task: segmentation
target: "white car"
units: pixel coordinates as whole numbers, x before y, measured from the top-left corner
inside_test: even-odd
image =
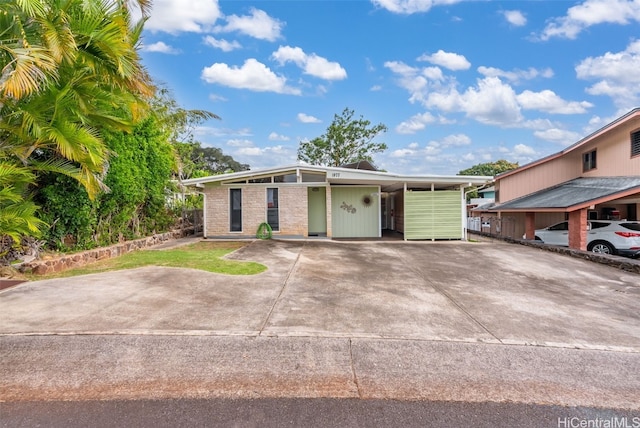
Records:
[[[640,222],[632,221],[593,220],[588,222],[587,233],[587,250],[597,253],[616,254],[633,257],[640,257]],[[551,245],[568,246],[568,222],[564,221],[542,229],[535,230],[535,239]]]

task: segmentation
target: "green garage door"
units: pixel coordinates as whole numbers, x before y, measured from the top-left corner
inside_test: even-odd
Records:
[[[411,240],[428,239],[463,239],[462,220],[462,199],[459,191],[412,191],[405,193],[405,239]]]

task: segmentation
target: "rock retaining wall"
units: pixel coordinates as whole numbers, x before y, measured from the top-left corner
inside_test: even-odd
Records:
[[[565,247],[544,244],[538,241],[521,240],[505,237],[498,237],[487,233],[472,231],[468,231],[469,235],[473,235],[479,237],[492,239],[539,248],[545,250],[583,259],[613,267],[623,270],[635,273],[640,274],[640,259],[634,259],[623,257],[578,250]]]
[[[107,247],[103,247],[72,254],[64,255],[57,257],[41,259],[35,260],[21,264],[17,269],[22,272],[29,272],[40,275],[59,272],[71,268],[80,267],[94,262],[119,256],[134,251],[146,248],[163,243],[167,241],[180,238],[191,234],[192,230],[175,230],[135,240],[127,241]]]

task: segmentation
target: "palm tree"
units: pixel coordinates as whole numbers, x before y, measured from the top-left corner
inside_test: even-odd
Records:
[[[123,0],[11,0],[0,5],[0,158],[4,164],[10,163],[37,172],[43,171],[66,174],[78,180],[92,197],[105,188],[101,180],[107,166],[109,154],[100,136],[100,129],[131,129],[138,119],[147,112],[149,101],[155,90],[150,77],[140,62],[138,50],[144,19],[135,24],[131,22],[130,3],[139,6],[144,16],[150,5],[150,0],[127,1]],[[0,228],[0,235],[7,232]]]

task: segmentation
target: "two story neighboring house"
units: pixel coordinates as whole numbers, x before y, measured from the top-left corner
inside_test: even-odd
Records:
[[[495,177],[496,204],[487,211],[510,217],[516,222],[515,237],[525,234],[527,239],[534,239],[535,229],[545,227],[557,222],[569,220],[569,247],[585,250],[587,245],[587,221],[591,219],[615,219],[638,220],[640,216],[640,107],[628,113],[562,151]]]

